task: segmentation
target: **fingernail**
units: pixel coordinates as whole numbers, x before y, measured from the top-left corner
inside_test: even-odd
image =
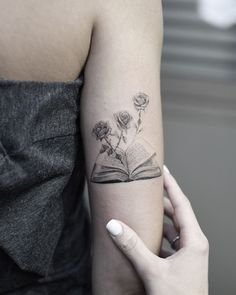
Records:
[[[110,234],[114,235],[112,236],[117,236],[121,234],[122,234],[123,230],[123,229],[120,223],[117,221],[113,219],[112,219],[107,223],[106,228]]]
[[[170,172],[168,168],[164,165],[164,169],[166,173],[167,172],[169,175],[170,173]]]

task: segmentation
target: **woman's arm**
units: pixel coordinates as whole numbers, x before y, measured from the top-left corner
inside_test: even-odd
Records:
[[[100,3],[98,7],[93,31],[91,48],[85,71],[85,82],[82,93],[81,102],[81,127],[86,159],[86,166],[92,216],[94,246],[93,273],[93,284],[94,294],[140,294],[142,289],[135,272],[130,263],[117,249],[106,233],[105,226],[110,218],[116,218],[125,222],[134,229],[153,252],[158,253],[160,249],[163,221],[163,181],[162,177],[163,155],[163,144],[162,121],[160,90],[160,62],[162,43],[162,16],[161,1],[157,0],[143,1],[124,1],[111,0]]]
[[[198,295],[208,295],[209,291],[208,284],[209,252],[209,243],[197,220],[188,197],[183,193],[176,180],[165,165],[164,168],[164,185],[169,197],[164,197],[164,214],[171,219],[171,223],[164,223],[163,231],[163,235],[169,243],[174,252],[162,248],[160,252],[159,256],[154,255],[143,243],[143,242],[132,229],[123,223],[113,219],[106,226],[113,240],[121,250],[133,264],[144,283],[147,295],[185,294]],[[128,252],[127,247],[130,249]]]

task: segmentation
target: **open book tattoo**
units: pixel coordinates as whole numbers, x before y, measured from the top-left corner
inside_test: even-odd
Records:
[[[113,114],[115,119],[111,122],[107,121],[99,121],[93,128],[92,133],[97,140],[101,142],[101,147],[97,157],[91,174],[90,181],[98,183],[127,182],[137,180],[154,178],[162,175],[157,159],[157,155],[153,148],[140,135],[142,132],[142,116],[149,104],[149,98],[147,94],[139,92],[133,98],[134,109],[137,111],[136,119],[127,111],[123,110]]]

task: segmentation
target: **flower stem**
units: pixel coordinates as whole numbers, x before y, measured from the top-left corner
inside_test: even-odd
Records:
[[[113,152],[117,155],[119,155],[115,152],[117,151],[115,150],[117,147],[117,145],[115,149],[114,149],[111,144],[108,140],[107,137],[104,137],[105,140],[110,147],[112,151]],[[124,164],[121,159],[119,159],[122,164],[124,165]]]
[[[115,151],[110,142],[108,141],[107,137],[104,137],[105,140],[108,145],[109,145],[113,152]]]
[[[138,123],[138,127],[136,133],[137,135],[139,132],[139,131],[141,124],[142,120],[141,122],[141,112],[143,111],[139,110],[139,116]]]
[[[119,139],[116,146],[114,150],[116,153],[116,150],[120,143],[121,139],[123,135],[123,131],[122,129],[119,137]]]

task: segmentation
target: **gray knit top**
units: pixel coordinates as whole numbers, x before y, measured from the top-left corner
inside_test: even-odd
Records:
[[[0,79],[0,294],[90,294],[90,245],[89,222],[84,208],[82,194],[85,182],[84,159],[80,131],[79,117],[80,113],[80,94],[84,80],[82,72],[75,81],[55,82],[12,80]]]

